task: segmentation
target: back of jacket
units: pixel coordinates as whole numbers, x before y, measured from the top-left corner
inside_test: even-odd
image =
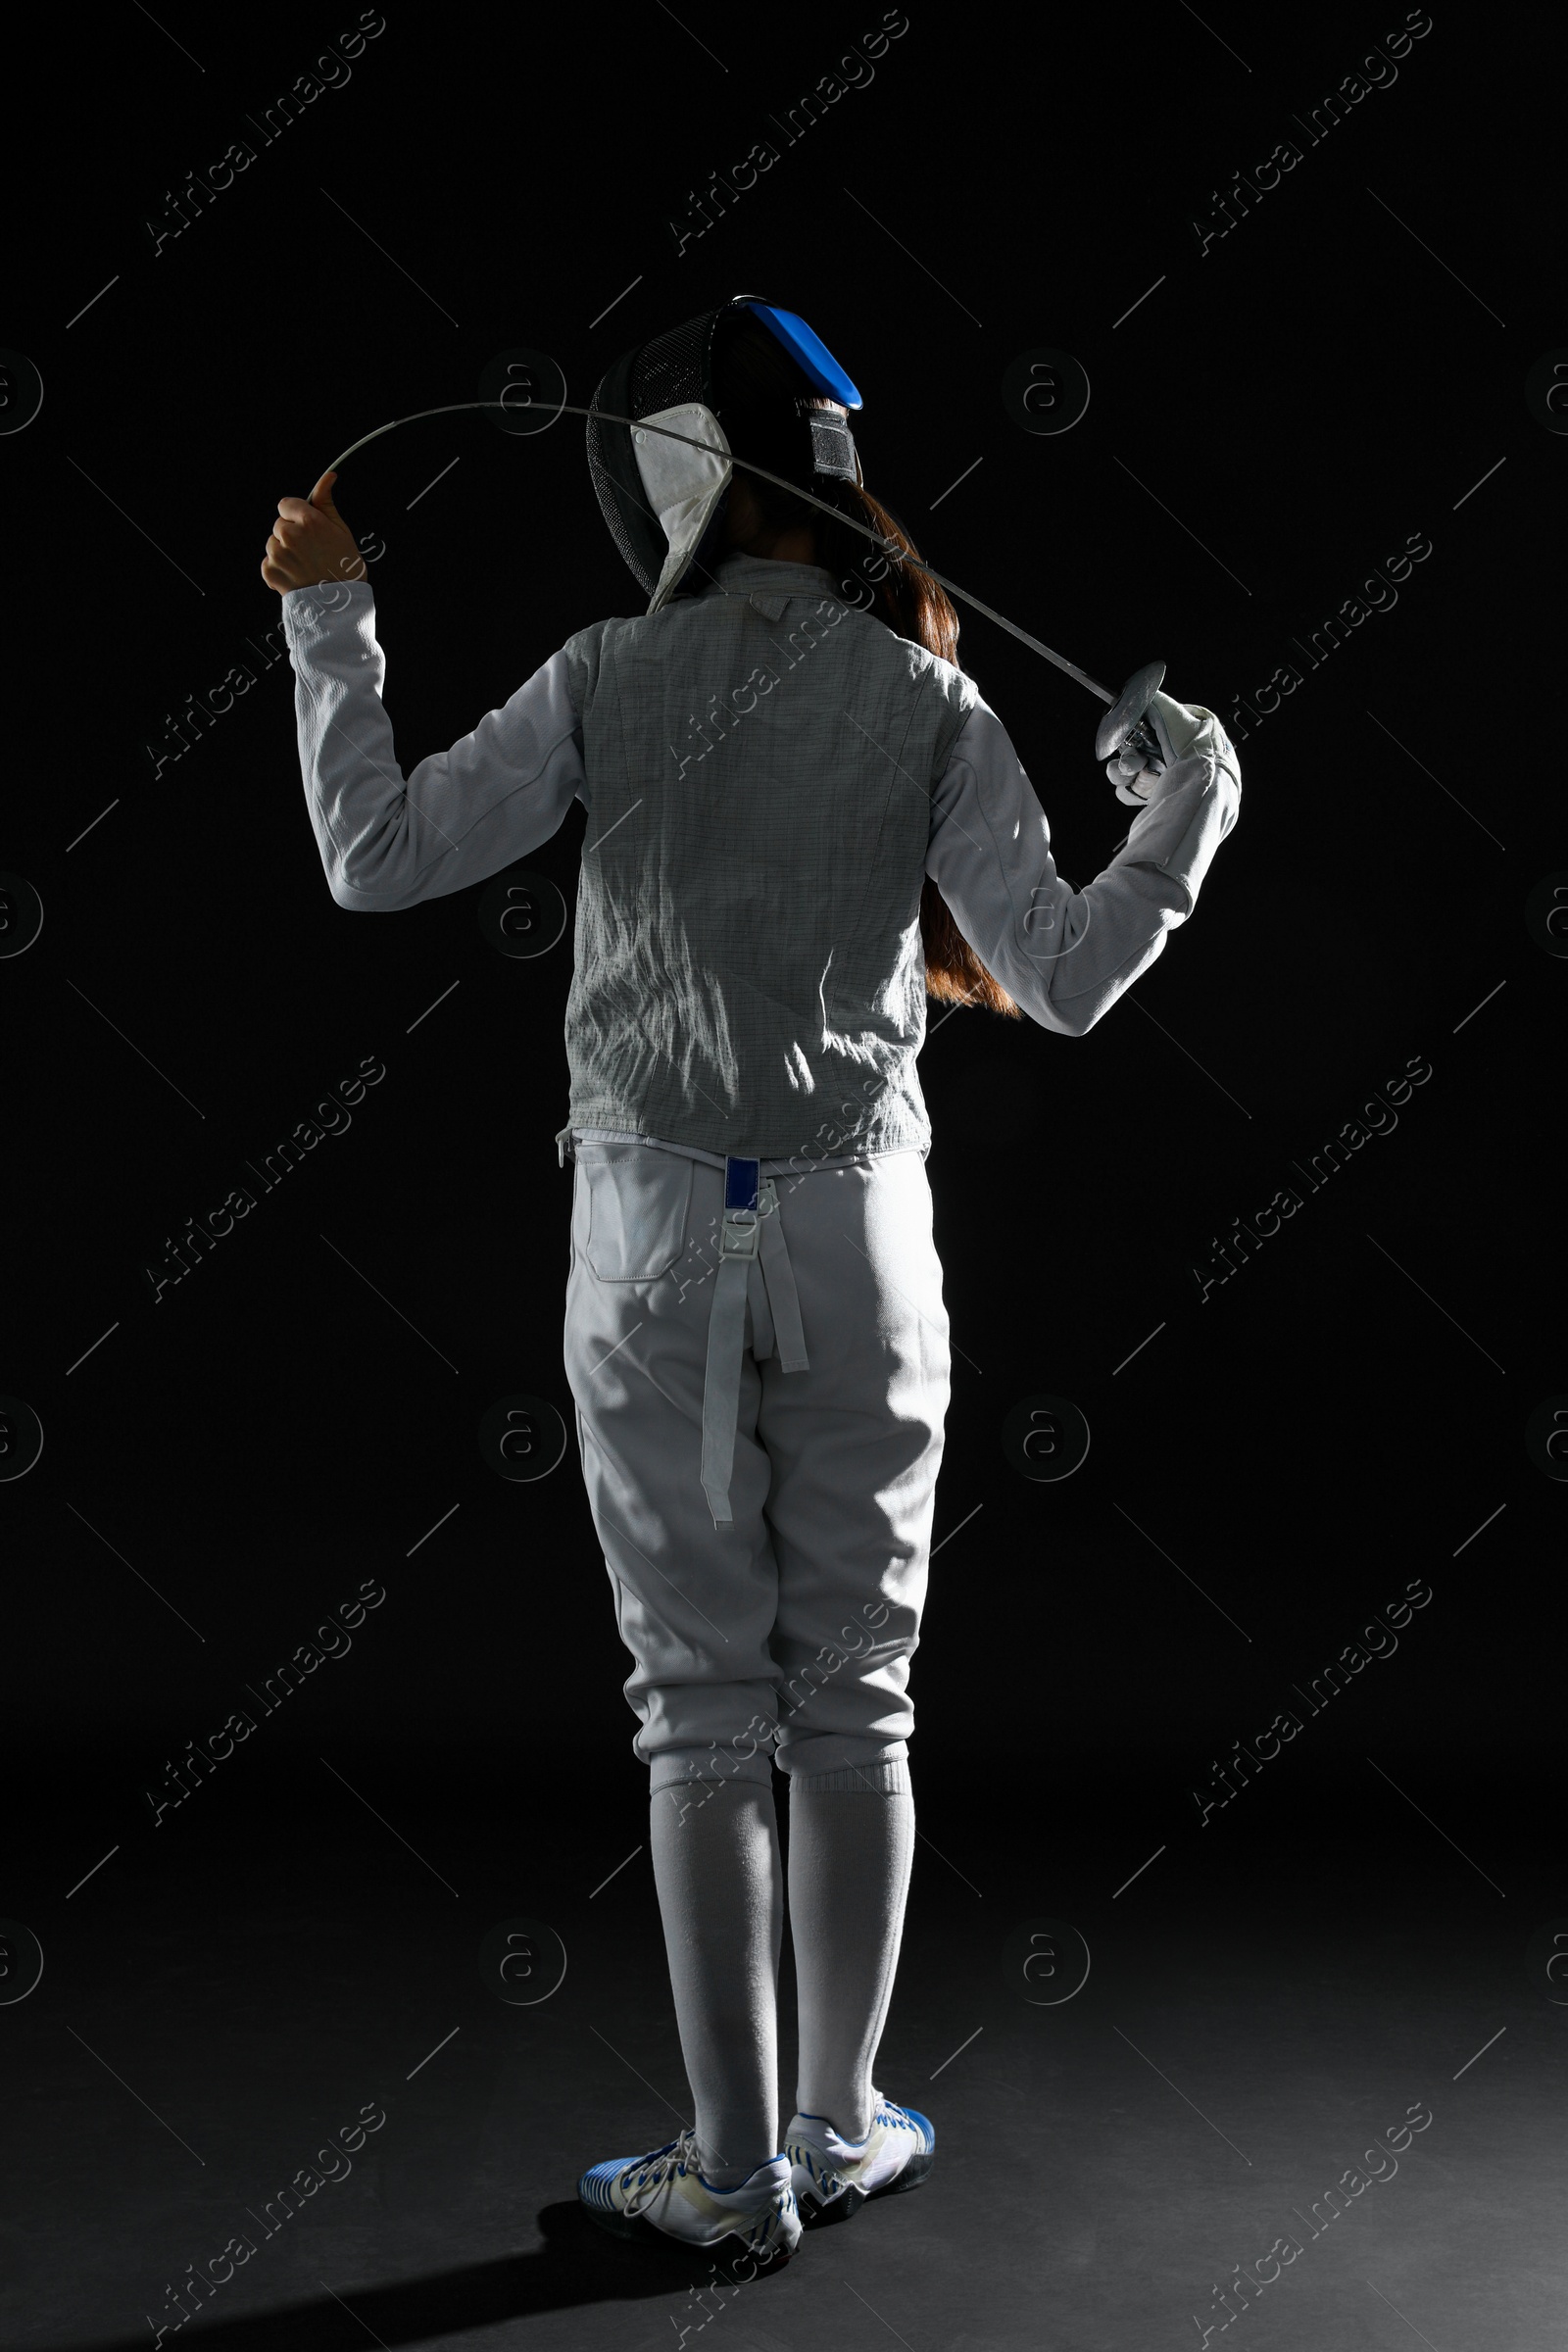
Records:
[[[931,1135],[914,1063],[926,1023],[919,907],[931,824],[931,793],[978,691],[963,673],[836,597],[828,571],[731,556],[700,596],[679,598],[655,615],[597,622],[567,642],[570,694],[581,722],[588,804],[566,1027],[571,1126],[616,1129],[734,1156],[817,1158],[843,1147],[845,1102],[856,1104],[856,1151],[926,1149]]]

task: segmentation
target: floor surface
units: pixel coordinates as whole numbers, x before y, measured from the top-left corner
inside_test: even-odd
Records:
[[[32,1919],[46,1962],[35,1989],[5,2006],[8,2345],[31,2352],[139,2352],[184,2325],[223,2352],[349,2352],[364,2344],[661,2352],[805,2352],[829,2337],[922,2352],[1127,2352],[1223,2341],[1255,2352],[1560,2345],[1567,2275],[1559,2193],[1567,2013],[1528,1978],[1526,1943],[1560,1904],[1546,1869],[1484,1844],[1485,1823],[1447,1810],[1442,1831],[1396,1802],[1360,1824],[1343,1793],[1296,1811],[1261,1788],[1148,1862],[1127,1798],[1065,1806],[1055,1831],[1021,1780],[985,1838],[926,1803],[905,1949],[878,2086],[933,2118],[939,2160],[928,2185],[808,2237],[782,2275],[726,2289],[700,2256],[664,2265],[611,2241],[581,2215],[574,2183],[587,2163],[658,2145],[690,2119],[639,1802],[631,1777],[601,1795],[556,1766],[506,1805],[482,1788],[467,1809],[360,1776],[272,1789],[265,1814],[209,1785],[65,1896],[81,1819],[33,1830]],[[786,2031],[783,2113],[794,2103]]]

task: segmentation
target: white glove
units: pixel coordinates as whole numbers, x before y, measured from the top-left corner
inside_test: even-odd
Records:
[[[1144,755],[1127,745],[1105,762],[1105,773],[1120,802],[1136,807],[1145,805],[1152,798],[1167,768],[1193,752],[1207,725],[1218,725],[1213,713],[1200,706],[1187,706],[1156,690],[1146,714],[1159,744],[1162,757],[1158,763],[1146,763]]]

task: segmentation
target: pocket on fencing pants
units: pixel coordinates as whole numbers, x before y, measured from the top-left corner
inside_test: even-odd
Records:
[[[586,1212],[582,1249],[595,1276],[602,1282],[637,1283],[658,1280],[675,1264],[684,1249],[695,1163],[686,1157],[637,1145],[580,1141],[576,1147],[576,1162],[585,1195]]]

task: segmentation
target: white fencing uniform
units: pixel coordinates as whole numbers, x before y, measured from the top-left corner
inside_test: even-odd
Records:
[[[581,632],[461,743],[402,773],[379,694],[383,668],[367,583],[285,595],[308,806],[333,898],[344,907],[390,911],[483,881],[551,837],[576,797],[588,808],[567,1028],[571,1114],[560,1142],[577,1158],[565,1345],[585,1479],[634,1672],[625,1687],[654,1784],[769,1777],[771,1751],[787,1772],[881,1774],[906,1757],[908,1662],[917,1641],[950,1373],[924,1160],[931,1139],[914,1064],[926,1019],[919,894],[929,874],[975,952],[1031,1019],[1061,1036],[1084,1037],[1192,913],[1204,872],[1239,814],[1240,767],[1222,725],[1208,712],[1104,871],[1080,891],[1056,874],[1048,822],[1003,726],[966,675],[837,599],[825,570],[731,556],[701,595]],[[742,1204],[725,1216],[726,1169]]]

